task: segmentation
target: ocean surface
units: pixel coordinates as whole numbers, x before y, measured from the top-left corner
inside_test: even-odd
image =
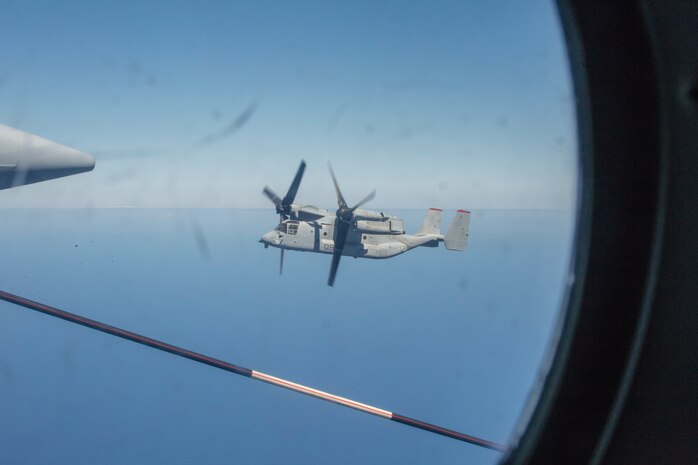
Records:
[[[342,259],[334,289],[326,285],[331,257],[321,254],[286,252],[284,275],[278,275],[279,251],[256,242],[279,221],[273,210],[91,209],[0,209],[0,289],[246,367],[499,443],[508,443],[535,384],[559,315],[570,258],[574,214],[570,211],[489,210],[472,212],[468,251],[454,253],[443,248],[418,248],[390,260]],[[0,301],[0,464],[374,464],[494,464],[502,457],[499,453],[419,430],[222,371]],[[426,212],[421,210],[388,210],[405,218],[408,232],[415,232]],[[444,230],[455,212],[443,211]]]

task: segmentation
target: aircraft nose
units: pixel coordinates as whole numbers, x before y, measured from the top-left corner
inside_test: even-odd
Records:
[[[271,232],[268,232],[263,235],[259,241],[260,242],[264,244],[271,244]]]
[[[271,231],[264,234],[261,238],[259,242],[260,242],[266,245],[279,245],[281,241],[279,233],[276,231]]]

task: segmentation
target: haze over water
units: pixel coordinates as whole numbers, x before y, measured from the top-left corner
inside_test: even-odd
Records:
[[[278,219],[271,208],[262,210],[102,209],[3,209],[1,241],[12,246],[0,249],[0,288],[17,294],[217,358],[492,441],[506,443],[532,389],[559,310],[569,260],[573,213],[565,210],[484,210],[472,212],[469,250],[461,253],[422,247],[388,260],[343,259],[334,289],[325,286],[330,262],[329,255],[287,252],[283,277],[278,275],[279,251],[256,242]],[[147,463],[496,463],[500,454],[246,379],[2,302],[0,311],[0,463],[50,463],[54,464]],[[408,233],[417,230],[425,210],[385,210],[404,217]],[[454,212],[444,211],[444,228]]]

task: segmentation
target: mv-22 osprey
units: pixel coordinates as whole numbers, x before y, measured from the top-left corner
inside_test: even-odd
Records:
[[[262,191],[276,205],[276,211],[280,216],[280,223],[271,231],[263,235],[260,241],[266,247],[276,247],[281,250],[280,275],[283,269],[284,250],[293,250],[332,254],[328,285],[333,287],[341,255],[359,258],[385,259],[398,255],[418,246],[437,247],[442,240],[448,250],[463,251],[467,246],[470,211],[458,210],[445,235],[440,233],[441,209],[430,208],[416,234],[405,234],[404,223],[401,218],[383,213],[358,208],[375,197],[375,190],[354,206],[348,206],[341,192],[332,168],[328,165],[336,192],[338,209],[334,212],[309,205],[293,204],[306,166],[302,160],[287,194],[282,200],[268,186]]]

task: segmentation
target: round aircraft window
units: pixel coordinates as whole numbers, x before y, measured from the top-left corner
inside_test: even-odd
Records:
[[[16,2],[0,20],[0,35],[7,45],[0,74],[0,236],[5,245],[0,252],[0,463],[229,463],[231,456],[244,463],[498,463],[538,389],[568,278],[577,202],[577,149],[573,92],[559,19],[552,2],[523,3],[474,2],[248,2],[47,5],[39,9]]]

